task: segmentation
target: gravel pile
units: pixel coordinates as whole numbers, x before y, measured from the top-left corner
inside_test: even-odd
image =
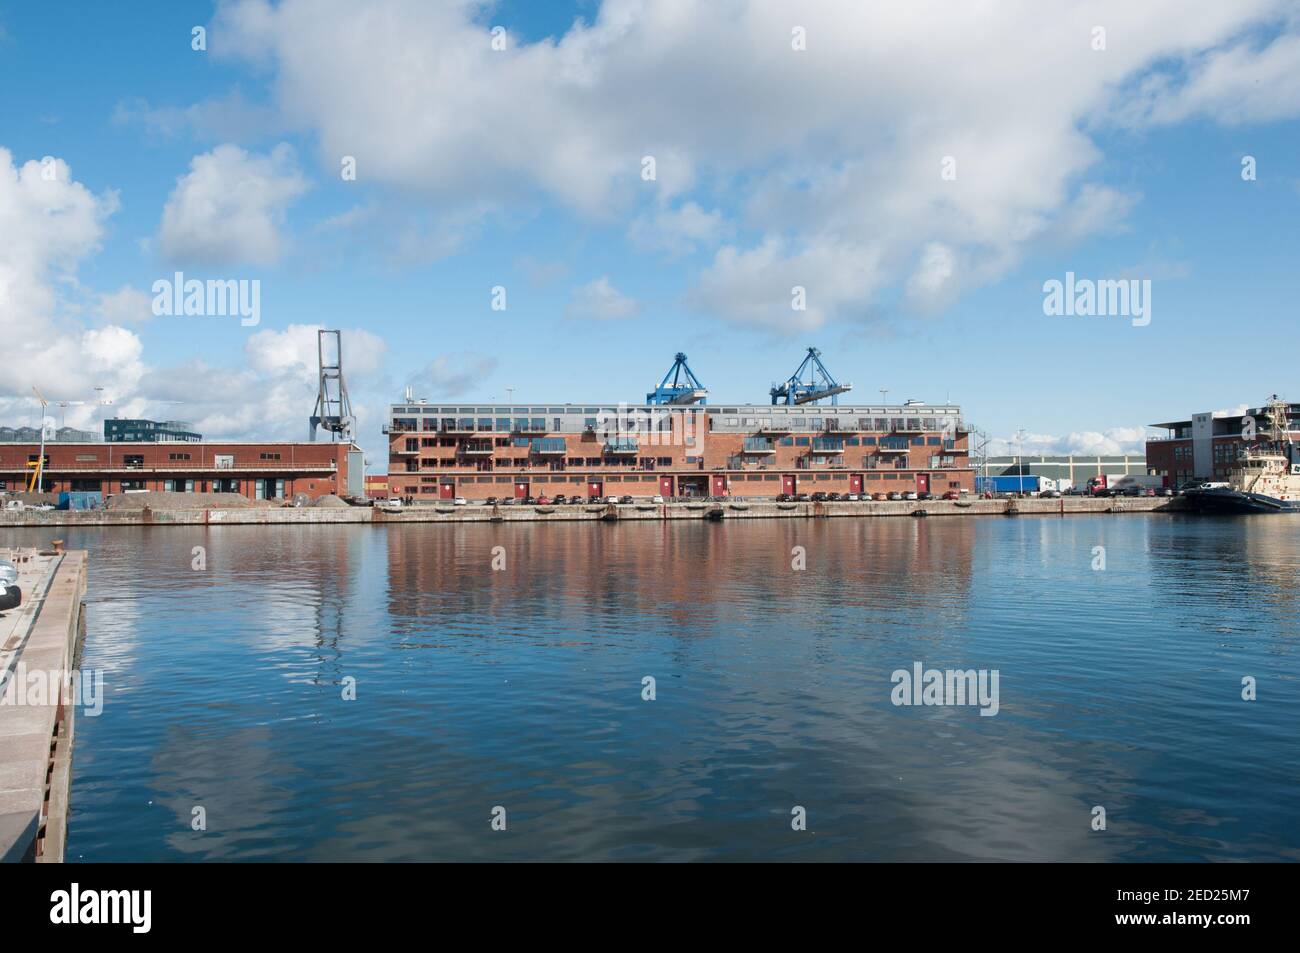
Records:
[[[145,508],[164,510],[258,508],[281,506],[281,501],[269,500],[253,500],[234,493],[148,491],[144,492],[115,494],[105,505],[110,510],[141,510]]]
[[[313,501],[310,505],[315,507],[334,508],[346,507],[350,505],[336,495],[332,494],[326,494]]]

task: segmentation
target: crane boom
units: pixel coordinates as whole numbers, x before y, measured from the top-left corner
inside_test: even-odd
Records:
[[[697,403],[706,404],[708,391],[696,377],[688,366],[686,353],[677,352],[674,362],[658,387],[646,395],[647,403],[653,405],[687,405]]]
[[[793,375],[781,384],[774,384],[770,391],[772,404],[801,405],[816,402],[829,397],[835,405],[838,395],[852,390],[852,383],[836,381],[820,360],[820,351],[813,347],[808,347],[806,356]]]

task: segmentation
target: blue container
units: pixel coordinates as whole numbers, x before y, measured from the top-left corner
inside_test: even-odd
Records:
[[[63,510],[91,510],[103,507],[103,496],[101,492],[95,491],[66,491],[60,493],[56,509]]]

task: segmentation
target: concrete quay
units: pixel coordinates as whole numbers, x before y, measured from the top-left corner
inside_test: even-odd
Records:
[[[76,700],[70,675],[77,670],[84,633],[84,598],[87,580],[87,563],[85,551],[60,552],[25,549],[0,549],[0,556],[18,567],[22,601],[17,608],[0,612],[0,861],[62,862],[65,842]]]
[[[520,522],[794,518],[870,518],[892,516],[924,516],[1053,515],[1184,511],[1183,499],[1176,497],[1097,498],[1063,497],[1054,499],[886,501],[778,503],[774,501],[732,498],[717,502],[678,502],[658,504],[643,500],[629,504],[586,503],[575,506],[488,506],[477,504],[423,503],[397,511],[366,507],[327,508],[301,507],[171,510],[26,511],[0,514],[0,527],[223,525],[241,525],[439,522]]]

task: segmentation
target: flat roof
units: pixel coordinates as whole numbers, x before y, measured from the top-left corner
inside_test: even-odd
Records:
[[[407,408],[414,408],[424,412],[480,412],[477,408],[488,408],[482,413],[548,413],[550,408],[564,408],[561,413],[584,413],[589,408],[595,408],[594,412],[606,410],[656,410],[699,411],[711,413],[751,411],[760,412],[803,413],[809,411],[822,411],[873,413],[934,412],[961,412],[958,404],[864,405],[786,405],[725,403],[680,405],[662,405],[598,402],[568,403],[496,404],[492,403],[436,404],[413,401],[390,404],[392,412],[413,412]]]
[[[163,447],[188,448],[208,446],[258,446],[313,447],[339,446],[362,450],[358,444],[337,442],[218,440],[188,441],[56,441],[46,440],[44,444],[47,449],[54,447]],[[24,440],[22,441],[0,441],[0,446],[40,446],[40,440]]]

